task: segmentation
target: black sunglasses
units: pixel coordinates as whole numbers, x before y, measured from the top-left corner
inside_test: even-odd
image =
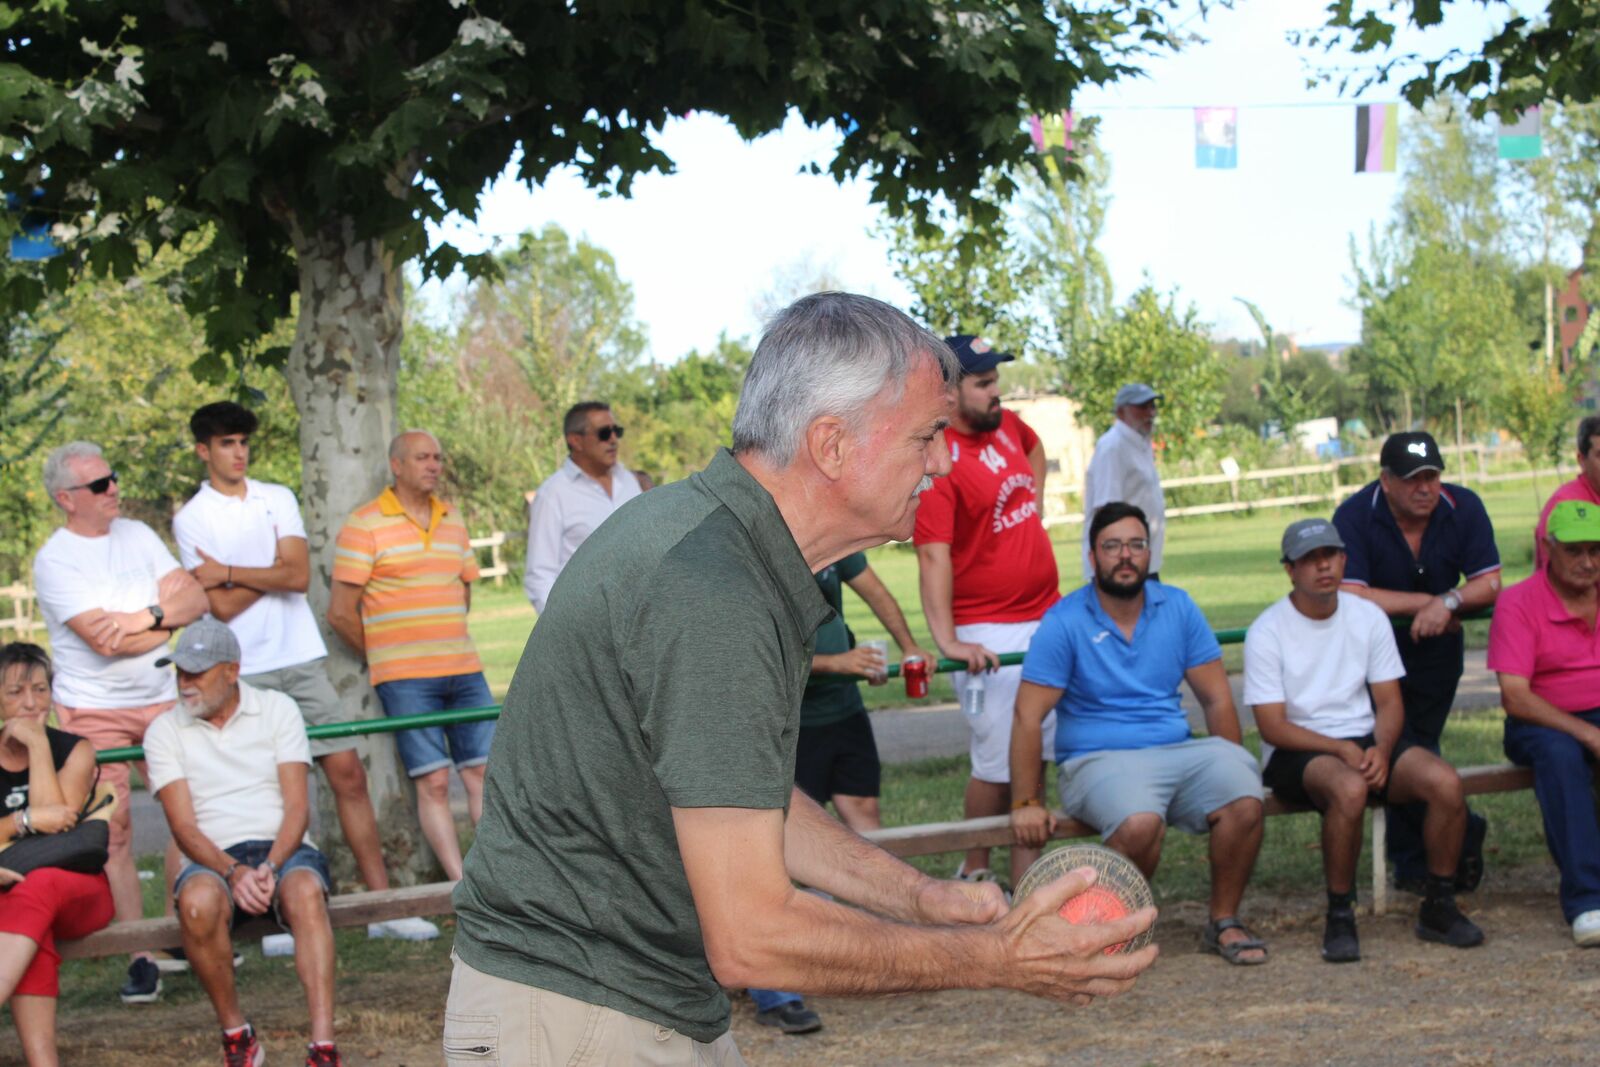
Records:
[[[613,436],[620,440],[623,436],[625,431],[623,426],[618,424],[614,424],[595,429],[595,435],[600,442],[607,442],[611,440]]]
[[[69,487],[65,491],[74,491],[80,489],[88,489],[93,495],[101,495],[107,492],[112,484],[118,483],[118,477],[114,471],[105,476],[83,484]]]

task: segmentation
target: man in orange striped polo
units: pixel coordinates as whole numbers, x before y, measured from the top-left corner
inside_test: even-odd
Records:
[[[428,431],[411,430],[396,436],[388,451],[395,484],[351,515],[337,537],[328,622],[344,641],[366,657],[371,679],[387,716],[407,716],[448,709],[484,707],[493,702],[467,627],[471,583],[479,570],[460,512],[434,495],[443,467],[442,447]],[[399,754],[415,784],[421,830],[452,881],[462,877],[462,856],[448,798],[449,766],[455,764],[464,784],[474,825],[481,815],[483,778],[493,733],[491,720],[401,731],[394,734]]]

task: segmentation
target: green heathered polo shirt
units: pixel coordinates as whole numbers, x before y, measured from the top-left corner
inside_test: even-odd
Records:
[[[834,617],[820,627],[816,635],[815,654],[839,654],[851,648],[850,634],[842,614],[842,584],[859,576],[869,566],[865,555],[857,551],[816,573],[816,580],[825,600],[835,613]],[[831,676],[807,683],[801,710],[801,726],[806,727],[829,725],[866,712],[857,680]]]
[[[454,948],[469,966],[488,974],[615,1009],[709,1042],[728,1030],[731,1005],[711,973],[675,834],[671,807],[786,808],[792,787],[801,697],[810,668],[815,630],[832,614],[771,496],[724,449],[703,472],[629,501],[585,541],[562,572],[526,647],[504,703],[488,763],[482,820],[453,899],[459,923]]]

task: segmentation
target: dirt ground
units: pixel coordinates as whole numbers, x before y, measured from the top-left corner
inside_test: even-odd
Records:
[[[1555,906],[1553,869],[1521,871],[1463,902],[1489,935],[1486,946],[1465,952],[1419,942],[1410,933],[1415,898],[1403,897],[1387,917],[1361,919],[1363,962],[1337,968],[1319,961],[1321,902],[1311,896],[1250,902],[1247,917],[1270,942],[1272,958],[1266,967],[1234,968],[1195,950],[1204,909],[1198,903],[1173,904],[1157,923],[1163,955],[1131,994],[1084,1009],[1066,1009],[1017,994],[954,992],[873,1000],[813,999],[826,1025],[818,1035],[785,1038],[757,1025],[748,998],[735,998],[734,1030],[750,1064],[930,1065],[990,1062],[1013,1064],[1561,1064],[1600,1063],[1600,950],[1576,950]],[[439,945],[427,965],[341,981],[338,1020],[342,1049],[351,1067],[439,1065],[438,1025],[448,980],[447,948]],[[202,998],[182,1003],[73,1012],[61,1018],[63,1064],[106,1063],[136,1067],[217,1062],[216,1025]],[[269,1064],[299,1063],[305,1014],[296,990],[285,986],[269,996],[252,995],[250,1013],[269,1044]],[[13,1030],[0,1034],[0,1065],[21,1063]]]

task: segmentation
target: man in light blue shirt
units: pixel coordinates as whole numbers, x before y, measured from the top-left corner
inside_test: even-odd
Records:
[[[1219,646],[1202,614],[1185,591],[1149,580],[1150,540],[1144,512],[1131,504],[1115,502],[1096,510],[1089,527],[1096,579],[1060,601],[1046,613],[1029,648],[1016,701],[1011,750],[1012,823],[1018,845],[1041,847],[1055,827],[1055,817],[1043,803],[1038,727],[1053,708],[1056,713],[1056,750],[1063,811],[1099,830],[1106,844],[1131,858],[1148,878],[1155,874],[1167,825],[1210,835],[1211,919],[1203,933],[1203,947],[1238,965],[1265,963],[1266,946],[1238,920],[1238,909],[1262,839],[1262,785],[1256,760],[1240,744],[1241,732]],[[1178,694],[1186,680],[1204,708],[1209,736],[1193,739]]]

